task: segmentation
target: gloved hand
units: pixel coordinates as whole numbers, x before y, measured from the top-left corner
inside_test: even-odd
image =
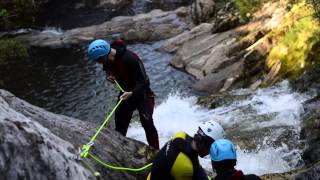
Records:
[[[113,81],[115,81],[115,77],[111,75],[110,75],[108,76],[107,76],[106,80],[112,83],[116,83]]]
[[[120,97],[121,99],[126,100],[132,96],[132,92],[124,92]]]

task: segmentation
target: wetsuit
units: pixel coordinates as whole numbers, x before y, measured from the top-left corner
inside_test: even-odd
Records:
[[[191,147],[192,138],[183,132],[180,132],[175,135],[173,139],[168,142],[158,153],[151,170],[146,180],[206,180],[208,179],[203,169],[199,163],[198,157],[198,153]]]
[[[262,180],[259,177],[253,174],[245,175],[241,172],[243,171],[232,169],[234,170],[232,170],[228,172],[223,173],[219,173],[215,178],[214,180]]]
[[[159,149],[159,143],[157,131],[154,125],[152,116],[154,107],[154,95],[150,87],[149,79],[145,71],[144,66],[142,62],[138,56],[133,52],[127,49],[125,43],[120,39],[115,41],[111,44],[111,48],[116,49],[115,61],[111,63],[109,62],[105,63],[103,67],[107,74],[107,76],[112,75],[119,83],[122,88],[127,92],[132,92],[132,96],[126,100],[121,103],[115,112],[115,120],[116,130],[125,136],[127,132],[130,121],[132,117],[133,112],[137,109],[139,113],[141,123],[146,133],[147,140],[150,146]],[[118,97],[118,101],[122,94],[121,91]]]

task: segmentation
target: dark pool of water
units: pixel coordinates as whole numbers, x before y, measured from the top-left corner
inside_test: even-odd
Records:
[[[188,5],[192,3],[192,1],[186,0],[132,0],[132,3],[125,7],[117,9],[111,8],[112,7],[90,9],[88,8],[81,8],[75,9],[74,6],[79,2],[72,0],[66,2],[62,0],[52,1],[46,4],[35,20],[35,24],[40,27],[57,27],[63,29],[70,29],[79,27],[83,27],[102,23],[109,20],[114,17],[119,16],[131,16],[142,13],[146,13],[154,9],[161,9],[165,11],[173,10],[181,6]]]

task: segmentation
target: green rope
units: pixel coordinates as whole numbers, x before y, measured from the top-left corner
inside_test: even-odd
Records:
[[[129,168],[125,167],[113,166],[106,163],[101,160],[96,156],[92,155],[94,154],[88,153],[89,156],[95,161],[99,164],[100,164],[107,168],[117,170],[127,171],[131,171],[135,172],[142,171],[150,167],[151,165],[152,167],[152,163],[150,163],[140,168]]]
[[[120,99],[116,105],[106,118],[103,123],[96,132],[95,134],[86,145],[83,145],[81,153],[80,152],[81,157],[85,157],[87,156],[89,151],[95,140],[101,131],[107,123],[112,115],[115,111],[122,101],[122,99]]]
[[[89,152],[89,151],[97,137],[105,126],[115,111],[123,100],[124,99],[120,99],[112,110],[106,118],[101,126],[99,127],[94,136],[90,139],[89,143],[86,144],[82,146],[82,151],[81,149],[80,156],[82,161],[89,169],[95,176],[100,176],[100,173],[96,171],[93,170],[84,160],[88,155],[96,162],[101,165],[107,168],[111,169],[127,171],[132,171],[136,172],[141,171],[150,167],[151,165],[152,167],[152,163],[150,163],[140,168],[131,168],[114,166],[110,165],[105,162],[104,162],[97,157],[90,153]],[[125,92],[116,80],[114,80],[115,83],[120,90],[121,92]]]
[[[121,92],[125,92],[121,87],[117,81],[115,79],[114,81],[115,83],[120,90]]]

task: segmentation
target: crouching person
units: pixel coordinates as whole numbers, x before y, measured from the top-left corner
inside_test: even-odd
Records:
[[[210,151],[210,155],[212,163],[212,167],[214,171],[215,169],[217,176],[213,179],[216,180],[261,180],[259,177],[253,174],[248,175],[244,175],[241,170],[236,170],[235,168],[237,160],[236,159],[236,150],[234,144],[230,141],[226,139],[219,139],[214,142],[211,146]]]
[[[198,156],[203,157],[209,154],[211,144],[218,139],[224,138],[224,131],[222,127],[218,123],[214,121],[210,121],[199,125],[197,133],[192,137],[184,132],[180,132],[175,135],[163,148],[161,148],[156,157],[151,170],[146,180],[207,180],[208,178],[204,170],[199,163]]]

